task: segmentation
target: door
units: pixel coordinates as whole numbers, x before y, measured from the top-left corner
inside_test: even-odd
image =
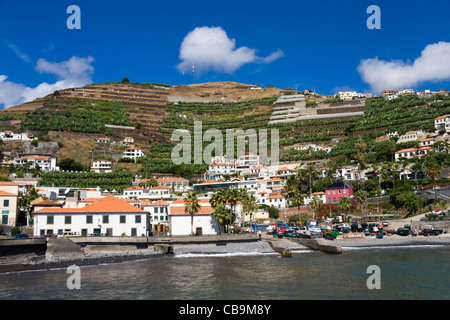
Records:
[[[2,224],[7,225],[8,223],[8,215],[2,215]]]
[[[196,230],[196,234],[197,236],[201,236],[202,234],[202,228],[201,227],[197,227]]]
[[[107,228],[106,231],[106,235],[108,236],[112,236],[112,228]]]

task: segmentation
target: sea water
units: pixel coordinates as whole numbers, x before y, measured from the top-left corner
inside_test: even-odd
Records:
[[[292,258],[281,258],[279,254],[245,253],[195,254],[185,253],[118,263],[80,267],[80,289],[70,290],[67,285],[69,274],[65,268],[35,271],[11,272],[0,274],[0,299],[100,299],[135,300],[139,299],[154,300],[291,300],[338,299],[450,299],[449,281],[450,255],[450,246],[416,246],[418,247],[362,248],[343,248],[343,254],[333,255],[308,250],[294,254]],[[380,289],[370,289],[367,284],[369,276],[368,267],[373,265],[379,266]]]

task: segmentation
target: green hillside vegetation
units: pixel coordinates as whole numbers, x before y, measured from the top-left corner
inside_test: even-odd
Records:
[[[102,133],[106,134],[110,133],[110,129],[104,126],[107,124],[126,126],[134,125],[128,119],[122,103],[111,101],[92,101],[76,99],[66,99],[55,103],[52,102],[46,103],[44,107],[39,109],[35,112],[27,115],[21,125],[21,130],[50,131],[63,131],[93,133]]]

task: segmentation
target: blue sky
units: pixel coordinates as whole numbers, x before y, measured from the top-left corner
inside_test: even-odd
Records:
[[[115,82],[127,77],[133,82],[157,82],[175,85],[183,84],[182,65],[189,65],[196,59],[196,82],[226,81],[275,86],[281,88],[314,89],[321,94],[333,94],[338,91],[349,90],[379,93],[380,88],[450,89],[450,24],[448,18],[450,4],[448,0],[410,1],[379,0],[331,1],[231,1],[91,1],[77,0],[21,1],[0,1],[0,108],[38,96],[56,88],[90,83]],[[370,5],[378,5],[381,10],[381,30],[369,30],[365,24],[370,15],[365,12]],[[70,5],[77,5],[81,10],[81,30],[69,30],[65,24],[70,15],[66,11]],[[207,37],[211,38],[220,37],[219,45],[228,46],[225,50],[214,51],[215,41],[203,43],[203,47],[186,50],[184,61],[180,57],[183,40],[187,47]],[[189,66],[184,79],[185,84],[190,84],[192,80]]]

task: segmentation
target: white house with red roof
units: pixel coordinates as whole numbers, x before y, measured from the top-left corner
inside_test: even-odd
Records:
[[[304,205],[309,205],[309,204],[313,198],[313,197],[317,197],[322,203],[326,203],[326,193],[323,191],[318,191],[320,192],[315,192],[311,194],[308,196],[304,197]]]
[[[396,152],[395,153],[395,161],[398,161],[402,159],[402,158],[411,159],[415,157],[421,157],[425,156],[428,152],[432,150],[432,147],[428,146],[423,146],[425,147],[417,148],[409,148],[400,150]]]
[[[193,233],[196,235],[215,235],[219,233],[219,227],[213,216],[214,210],[210,203],[208,198],[200,198],[199,201],[200,209],[193,217]],[[172,202],[169,207],[169,231],[172,236],[185,236],[191,234],[191,215],[185,211],[184,199],[179,199]]]
[[[47,234],[62,234],[66,231],[76,232],[81,235],[98,234],[106,234],[110,236],[119,236],[123,235],[130,236],[136,236],[147,235],[147,212],[129,203],[123,199],[120,199],[113,196],[108,196],[85,206],[81,208],[60,208],[50,207],[39,210],[34,213],[34,236],[41,236]]]
[[[450,122],[450,115],[445,115],[437,117],[434,120],[434,125],[436,129],[436,130],[440,130],[445,128],[446,124],[446,123]]]

